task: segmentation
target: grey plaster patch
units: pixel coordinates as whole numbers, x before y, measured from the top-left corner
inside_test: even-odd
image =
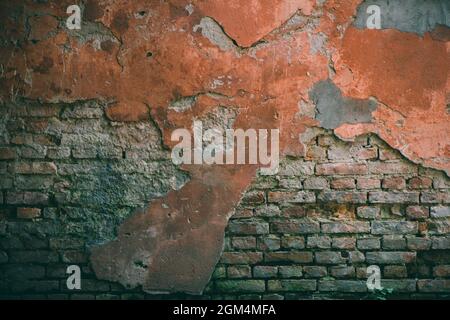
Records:
[[[366,123],[372,121],[372,112],[376,109],[377,105],[376,101],[372,100],[353,99],[351,98],[343,97],[341,91],[330,79],[316,83],[315,85],[309,94],[311,100],[316,106],[316,119],[320,121],[322,127],[328,129],[334,129],[345,123]]]
[[[222,28],[216,21],[209,17],[205,17],[201,19],[200,24],[194,26],[193,31],[196,32],[200,29],[202,35],[208,39],[214,44],[218,46],[222,51],[235,50],[236,46],[231,39],[227,36]]]
[[[381,29],[396,29],[405,32],[415,33],[421,35],[432,30],[438,25],[444,25],[450,28],[450,0],[444,0],[370,0],[364,2],[358,7],[356,20],[354,22],[354,26],[361,29],[367,28],[366,22],[369,15],[367,11],[368,6],[373,5],[378,5],[381,10]]]

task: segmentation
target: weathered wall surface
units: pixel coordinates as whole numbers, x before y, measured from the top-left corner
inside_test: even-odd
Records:
[[[83,21],[81,30],[68,31],[65,25],[67,2],[1,3],[0,60],[1,65],[0,146],[0,292],[6,296],[113,298],[145,297],[152,292],[203,293],[205,297],[276,298],[367,296],[365,267],[373,264],[381,266],[385,286],[394,288],[395,294],[411,297],[445,297],[450,291],[449,268],[450,184],[449,69],[449,9],[446,1],[432,1],[417,6],[381,1],[273,1],[269,4],[257,1],[82,1]],[[258,166],[174,165],[170,158],[170,133],[177,128],[190,129],[195,118],[218,128],[280,128],[282,168],[276,176],[256,178]],[[65,268],[72,263],[83,266],[83,289],[76,293],[65,290]],[[365,10],[371,3],[383,7],[382,30],[364,29]]]

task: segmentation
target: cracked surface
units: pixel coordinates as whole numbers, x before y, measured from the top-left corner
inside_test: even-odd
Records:
[[[2,28],[0,53],[1,71],[1,98],[4,103],[22,97],[47,102],[73,102],[87,98],[114,101],[106,113],[111,121],[141,121],[152,117],[161,131],[164,144],[171,148],[170,134],[174,128],[191,128],[192,120],[213,113],[218,106],[238,109],[234,128],[280,128],[281,155],[302,155],[304,149],[299,137],[307,128],[316,126],[335,127],[335,134],[344,139],[352,139],[361,134],[373,132],[412,161],[450,173],[450,132],[447,108],[450,90],[447,28],[443,26],[410,31],[424,33],[423,37],[416,34],[392,29],[382,30],[357,29],[351,23],[361,1],[273,1],[269,4],[253,1],[170,1],[85,1],[82,31],[67,32],[64,28],[65,9],[71,1],[40,3],[29,1],[1,5]],[[152,202],[146,210],[130,217],[122,224],[117,239],[92,249],[91,261],[98,277],[119,282],[130,287],[141,285],[145,291],[179,291],[198,293],[203,290],[222,251],[224,229],[231,213],[255,175],[257,166],[183,166],[192,179],[180,190],[170,192],[164,197]],[[317,84],[325,81],[341,91],[343,109],[348,108],[348,101],[377,99],[376,111],[371,104],[359,123],[346,117],[337,125],[325,125],[298,108],[313,102],[310,96]],[[436,10],[444,11],[441,16],[448,17],[448,7],[443,5]]]

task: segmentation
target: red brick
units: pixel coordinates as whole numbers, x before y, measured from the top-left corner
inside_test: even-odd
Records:
[[[379,152],[379,156],[380,160],[391,160],[400,159],[401,157],[398,151],[394,150],[380,149]]]
[[[352,175],[367,174],[368,168],[366,164],[350,163],[329,163],[327,164],[323,164],[317,165],[316,169],[316,173],[319,175]]]
[[[410,179],[408,183],[409,187],[413,189],[427,189],[431,187],[433,180],[427,177],[415,177],[411,179]]]
[[[261,204],[265,202],[265,199],[264,192],[260,191],[256,191],[254,192],[250,192],[246,194],[242,200],[243,203],[248,204]]]
[[[357,179],[357,185],[358,189],[379,189],[381,185],[381,183],[379,179],[369,178],[359,178],[361,179]]]
[[[4,147],[2,148],[0,148],[0,160],[6,160],[15,159],[17,155],[17,154],[14,148]]]
[[[382,183],[382,187],[385,189],[390,189],[401,190],[406,188],[406,183],[404,179],[400,177],[389,177],[391,178],[387,178],[383,179]]]
[[[283,217],[284,216],[296,218],[299,217],[304,217],[306,214],[305,209],[302,207],[298,206],[294,206],[292,207],[288,207],[282,210]]]
[[[384,162],[386,163],[380,162],[374,162],[369,164],[369,169],[370,173],[377,174],[400,174],[413,173],[417,173],[418,170],[416,166],[413,165],[408,163],[398,162]]]
[[[362,148],[357,150],[353,155],[355,159],[360,160],[365,160],[376,159],[378,156],[378,151],[376,147],[371,147],[369,148]]]
[[[343,178],[339,179],[334,179],[331,183],[331,188],[336,189],[350,189],[355,188],[355,180],[353,179],[346,178]]]
[[[57,170],[57,169],[56,165],[52,162],[34,162],[32,163],[19,163],[15,165],[15,171],[16,173],[25,174],[56,174]]]
[[[429,208],[421,206],[410,206],[406,208],[406,214],[409,219],[414,220],[424,219],[429,217]]]
[[[18,208],[17,211],[17,217],[21,219],[31,219],[39,217],[41,214],[41,209],[35,208]]]

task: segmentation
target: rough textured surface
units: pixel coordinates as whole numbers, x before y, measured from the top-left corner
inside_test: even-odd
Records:
[[[358,7],[357,14],[354,25],[360,28],[366,28],[367,12],[367,8],[371,5],[376,5],[380,7],[381,19],[381,29],[396,29],[405,32],[410,32],[422,35],[427,32],[430,32],[440,25],[445,26],[450,26],[450,5],[447,1],[435,0],[422,1],[420,0],[399,0],[395,1],[383,0],[372,0],[365,1]]]
[[[53,231],[63,239],[72,232],[84,239],[74,256],[88,254],[96,277],[147,291],[202,293],[227,241],[224,236],[228,220],[257,173],[257,166],[173,166],[167,157],[172,129],[191,128],[193,119],[209,119],[220,127],[281,129],[281,155],[304,159],[317,156],[305,146],[314,127],[330,128],[342,139],[351,140],[362,134],[374,133],[415,164],[450,172],[449,92],[448,28],[440,22],[449,15],[445,1],[431,1],[432,15],[428,23],[409,30],[407,22],[391,27],[387,16],[387,30],[361,30],[361,1],[276,1],[266,5],[258,1],[168,1],[84,1],[82,30],[67,31],[64,25],[69,1],[1,3],[0,53],[2,118],[0,124],[1,139],[2,201],[4,233],[7,237],[27,237],[35,231],[42,239],[41,248],[16,247],[12,239],[1,246],[6,269],[12,264],[37,263],[38,292],[56,292],[60,283],[44,280],[43,265],[69,261],[50,240]],[[322,152],[316,145],[318,155],[333,163],[290,165],[283,189],[298,189],[305,181],[296,179],[297,175],[338,176],[335,181],[319,179],[310,183],[351,191],[313,193],[269,192],[263,202],[274,203],[284,198],[309,203],[319,211],[324,203],[397,204],[399,215],[404,216],[403,206],[444,205],[448,202],[448,178],[413,176],[423,169],[393,161],[386,164],[365,163],[371,159],[389,160],[390,148],[375,156],[365,149],[347,161],[346,152],[334,147]],[[359,282],[269,281],[258,279],[245,282],[215,283],[216,290],[248,292],[321,291],[331,292],[364,291]],[[425,226],[393,221],[388,223],[351,222],[356,218],[342,209],[347,225],[321,224],[321,218],[307,225],[313,233],[338,234],[420,234]],[[333,271],[337,278],[359,263],[335,253],[299,253],[292,250],[269,257],[267,262],[316,264],[350,264],[349,269]],[[417,256],[401,247],[400,262],[395,254],[381,252],[364,256],[369,262],[410,264]],[[444,237],[448,232],[447,209],[429,208],[433,219],[425,223],[434,232]],[[439,279],[446,262],[437,274],[429,274],[416,287],[425,292],[446,291],[448,281]],[[423,248],[446,247],[446,239],[412,241],[412,246]],[[51,207],[56,215],[81,223],[79,229],[71,229],[71,222],[64,220],[63,229],[51,230],[54,220]],[[8,272],[1,283],[7,292],[26,292],[27,287],[17,288]],[[361,176],[373,192],[352,190],[359,180],[351,175]],[[256,252],[243,258],[252,266],[264,254]],[[377,248],[377,240],[362,240],[362,248]],[[426,209],[412,208],[409,213],[427,218]],[[422,258],[433,265],[436,254],[432,249]],[[394,191],[406,188],[417,189],[435,187],[435,191]],[[238,266],[228,273],[248,272],[249,266]],[[254,225],[256,232],[265,232],[270,225]],[[85,112],[78,107],[87,101],[94,103]],[[66,215],[68,205],[81,208]],[[112,290],[109,284],[99,282],[104,291]],[[399,174],[403,176],[384,180],[384,175]],[[335,98],[332,104],[324,102],[328,94]],[[409,17],[409,5],[399,16]],[[14,140],[16,131],[27,134]],[[286,228],[297,225],[288,218]],[[404,7],[396,6],[395,15]],[[234,109],[231,115],[222,109]],[[416,286],[403,282],[405,288]],[[268,189],[280,186],[268,184]]]

